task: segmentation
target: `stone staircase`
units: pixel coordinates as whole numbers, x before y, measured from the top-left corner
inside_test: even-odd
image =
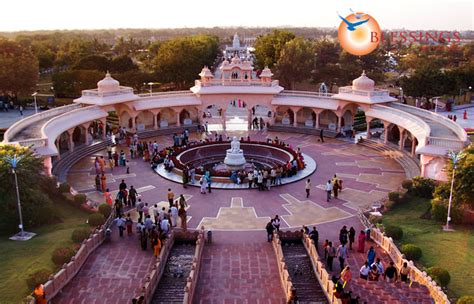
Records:
[[[308,303],[318,304],[329,303],[314,273],[310,259],[304,246],[301,242],[282,242],[282,250],[291,280],[293,285],[296,290],[296,294],[300,304]]]
[[[278,132],[297,133],[311,135],[319,136],[320,134],[320,129],[313,128],[301,126],[293,127],[295,126],[288,126],[276,124],[277,125],[271,125],[268,129],[268,131]],[[333,138],[337,137],[337,132],[336,132],[332,130],[324,129],[323,133],[324,137]]]
[[[107,141],[97,141],[90,145],[84,145],[75,147],[74,152],[66,152],[61,155],[61,159],[53,163],[53,167],[52,171],[53,175],[57,176],[58,182],[62,182],[66,181],[67,172],[73,165],[85,157],[98,152],[106,148],[108,143],[111,143]]]
[[[184,287],[185,289],[187,279],[191,271],[192,263],[195,252],[195,245],[188,243],[176,243],[176,240],[167,259],[166,267],[155,291],[151,302],[156,304],[161,303],[166,304],[183,303],[184,297]],[[178,275],[180,267],[177,265],[181,265],[182,273]]]
[[[398,162],[402,167],[408,179],[415,177],[420,175],[420,168],[418,162],[406,153],[401,151],[396,148],[382,142],[374,140],[367,139],[363,139],[362,141],[357,144],[370,148],[379,152],[383,155],[391,158]]]

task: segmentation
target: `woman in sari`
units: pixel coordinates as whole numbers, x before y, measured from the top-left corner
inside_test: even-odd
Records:
[[[185,232],[187,229],[187,213],[183,205],[179,208],[178,215],[180,217],[181,223],[181,227]]]
[[[101,179],[101,186],[102,192],[106,192],[106,177],[102,172]]]
[[[113,202],[112,198],[112,194],[110,193],[108,188],[107,188],[104,194],[105,200],[105,201],[108,205],[112,206]]]
[[[358,237],[358,252],[363,253],[365,252],[365,244],[366,236],[364,231],[362,229]]]
[[[154,244],[153,250],[154,248],[154,256],[157,257],[159,256],[161,249],[161,241],[159,237],[157,237],[154,239],[154,243],[153,246]]]

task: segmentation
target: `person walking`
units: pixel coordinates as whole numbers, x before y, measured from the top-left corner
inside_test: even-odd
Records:
[[[384,276],[385,280],[389,283],[396,282],[398,278],[398,275],[397,270],[394,265],[394,263],[392,260],[389,265],[386,270],[385,269]]]
[[[318,251],[319,234],[319,233],[316,228],[317,227],[313,226],[313,230],[311,231],[309,235],[310,237],[313,241],[317,251]]]
[[[375,250],[373,246],[371,246],[367,254],[367,263],[368,261],[369,265],[372,265],[373,264],[375,260],[376,254]]]
[[[339,188],[340,190],[339,181],[337,178],[333,183],[333,190],[334,198],[336,199],[338,198]]]
[[[352,226],[349,230],[349,249],[352,250],[352,245],[355,241],[355,230]]]
[[[142,199],[138,199],[137,208],[136,206],[137,210],[138,214],[139,212],[139,217],[138,222],[142,222],[143,216],[143,209],[145,206],[145,204],[140,200]]]
[[[172,188],[168,188],[167,196],[170,208],[172,205],[173,207],[174,201],[174,194],[171,189]]]
[[[328,203],[331,198],[331,193],[333,189],[333,184],[332,186],[331,180],[327,180],[329,181],[326,184],[327,201]]]
[[[119,230],[119,236],[122,237],[123,237],[123,233],[125,229],[125,219],[120,215],[119,217],[114,220],[115,221],[117,226]]]
[[[346,258],[348,257],[347,248],[343,242],[338,248],[337,251],[337,258],[338,256],[341,272],[344,268],[344,266]]]
[[[352,279],[352,273],[350,269],[350,266],[346,266],[343,270],[340,275],[341,280],[343,281],[343,288],[347,290],[348,289],[349,289],[350,282]]]
[[[307,179],[306,183],[305,184],[306,197],[307,199],[310,195],[311,183],[310,179]]]
[[[408,283],[409,279],[409,277],[410,269],[406,261],[405,263],[404,261],[403,265],[400,270],[400,278],[402,282]]]
[[[335,246],[334,248],[332,242],[330,242],[328,243],[327,254],[327,261],[328,269],[331,271],[333,271],[333,262],[335,256],[336,258],[337,252]]]
[[[202,194],[206,194],[207,182],[207,180],[204,175],[202,175],[200,181],[200,193]]]
[[[185,198],[183,194],[182,193],[179,197],[179,205],[180,209],[181,207],[185,208],[189,206],[188,205]]]
[[[187,213],[184,206],[182,205],[181,205],[179,210],[178,211],[178,216],[180,217],[181,223],[181,227],[185,232],[187,229]]]
[[[132,221],[130,213],[128,213],[127,216],[125,224],[126,225],[127,235],[130,236],[134,233],[132,231],[133,225],[133,221]]]
[[[339,240],[341,244],[347,244],[348,237],[348,233],[347,228],[348,227],[344,226],[343,227],[340,231],[339,236]]]
[[[110,206],[114,205],[113,204],[112,195],[109,190],[108,188],[107,188],[104,194],[105,202],[106,203]]]
[[[107,188],[106,187],[106,178],[105,174],[102,173],[101,178],[101,188],[102,192],[105,192]]]
[[[267,236],[267,241],[270,242],[273,240],[273,235],[274,229],[275,229],[273,224],[272,221],[269,221],[266,226]]]
[[[323,130],[321,127],[320,134],[320,139],[323,144],[324,142]]]
[[[95,181],[96,190],[99,191],[101,191],[101,179],[99,175],[100,174],[96,174]]]
[[[366,236],[364,231],[362,229],[358,237],[358,252],[360,253],[364,253],[365,251],[365,244]]]
[[[170,209],[171,213],[171,225],[172,227],[176,227],[177,225],[178,212],[178,208],[174,205],[172,205]]]
[[[129,193],[128,194],[130,203],[130,207],[135,207],[136,203],[137,196],[138,194],[136,190],[132,184],[130,187]]]
[[[275,215],[275,218],[271,221],[274,228],[278,233],[279,231],[281,222],[278,215]]]

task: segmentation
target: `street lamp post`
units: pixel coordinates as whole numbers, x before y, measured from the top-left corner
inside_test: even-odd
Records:
[[[37,91],[35,92],[30,96],[33,96],[34,98],[35,114],[38,113],[37,105],[37,101],[36,97],[38,93]]]
[[[451,231],[452,229],[451,230],[449,226],[451,219],[451,209],[452,203],[453,191],[455,175],[455,171],[457,167],[457,164],[459,161],[464,155],[461,151],[459,152],[450,151],[448,154],[448,158],[452,161],[453,165],[452,179],[451,183],[449,200],[446,224],[443,228],[444,231]]]
[[[14,155],[13,157],[5,157],[4,160],[11,166],[12,170],[12,172],[14,175],[16,191],[18,211],[19,215],[20,225],[19,223],[20,232],[9,239],[13,240],[28,240],[32,238],[36,234],[29,232],[25,232],[24,229],[21,204],[19,190],[17,175],[17,167],[19,163],[22,159],[24,157]]]

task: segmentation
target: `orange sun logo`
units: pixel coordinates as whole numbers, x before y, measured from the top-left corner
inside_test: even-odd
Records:
[[[353,13],[344,18],[340,14],[339,16],[342,21],[338,29],[338,38],[342,48],[351,54],[359,56],[368,54],[374,50],[377,46],[381,35],[381,30],[376,20],[368,14],[362,13]]]

